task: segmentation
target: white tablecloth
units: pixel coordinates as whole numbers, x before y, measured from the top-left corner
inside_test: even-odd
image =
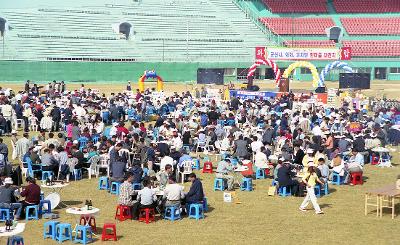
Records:
[[[17,235],[23,232],[25,228],[26,223],[18,223],[15,228],[11,231],[7,232],[5,230],[5,226],[1,227],[0,228],[0,237],[8,237],[12,236]]]

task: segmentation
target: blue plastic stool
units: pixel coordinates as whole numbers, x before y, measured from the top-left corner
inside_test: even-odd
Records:
[[[10,220],[10,209],[8,208],[0,208],[0,221],[3,221]]]
[[[98,189],[101,190],[107,190],[109,189],[108,178],[109,177],[103,177],[105,176],[99,178]]]
[[[198,220],[202,218],[204,219],[203,205],[201,204],[190,204],[189,209],[189,213],[188,211],[189,217],[189,218],[193,218],[197,220]]]
[[[27,206],[26,209],[26,221],[31,220],[38,220],[39,218],[39,209],[38,205],[30,205],[32,206]],[[30,214],[30,210],[33,210],[33,214]]]
[[[132,185],[134,190],[141,190],[142,188],[142,187],[141,183],[133,183]]]
[[[8,237],[7,244],[8,245],[24,245],[24,241],[22,237],[20,236],[13,236],[9,238]]]
[[[253,190],[252,183],[252,179],[250,178],[242,178],[242,181],[240,189],[242,191],[251,191]]]
[[[265,169],[259,168],[257,168],[256,171],[256,179],[265,179],[266,177],[265,173]]]
[[[166,206],[164,215],[164,219],[170,220],[172,221],[176,220],[180,220],[181,219],[181,215],[180,208],[177,206]]]
[[[289,188],[285,186],[281,187],[280,187],[278,191],[279,196],[285,197],[287,196],[291,196],[291,192],[290,188]]]
[[[110,189],[110,193],[113,194],[119,195],[120,183],[118,182],[112,182],[111,185]]]
[[[343,184],[344,180],[344,177],[342,180],[342,177],[338,174],[340,173],[333,172],[332,179],[332,184],[335,185],[339,185]]]
[[[198,170],[200,170],[200,160],[198,159],[193,159],[193,161],[192,159],[193,163],[192,167],[193,165],[193,169]]]
[[[51,204],[50,200],[41,200],[39,204],[39,214],[42,215],[44,213],[51,213]],[[47,210],[43,210],[44,203],[45,204],[47,204]]]
[[[81,180],[82,178],[82,170],[80,169],[74,169],[73,172],[75,182],[77,180]]]
[[[203,202],[203,208],[204,212],[207,212],[208,210],[208,201],[207,197],[204,197],[203,200],[202,204]]]
[[[224,183],[224,179],[222,178],[215,178],[214,181],[214,191],[224,191],[225,189]]]
[[[44,237],[44,239],[49,237],[54,240],[56,239],[56,226],[60,223],[57,221],[49,221],[44,224],[43,239]]]
[[[328,195],[329,193],[329,187],[327,182],[325,183],[324,184],[324,189],[323,192],[324,190],[324,195]]]
[[[86,226],[78,225],[76,228],[74,243],[79,243],[86,244],[89,242],[93,242],[92,231],[92,230],[90,226]]]
[[[42,181],[44,181],[48,178],[51,178],[49,177],[54,175],[53,172],[54,171],[42,171]]]
[[[315,196],[319,198],[320,196],[321,198],[321,186],[318,184],[317,183],[314,187]]]
[[[64,241],[68,240],[72,241],[72,232],[71,225],[67,223],[56,224],[56,241],[58,241],[60,243]]]

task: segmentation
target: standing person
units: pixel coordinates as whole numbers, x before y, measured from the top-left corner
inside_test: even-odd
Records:
[[[61,118],[61,111],[59,107],[55,104],[50,114],[52,118],[53,122],[52,129],[52,131],[59,131],[60,122]]]
[[[306,186],[307,194],[304,200],[299,208],[299,210],[303,211],[307,211],[305,208],[307,207],[310,201],[311,201],[315,210],[316,214],[323,214],[323,212],[317,202],[317,199],[315,195],[314,188],[317,182],[321,184],[325,184],[318,177],[315,171],[314,166],[313,164],[310,164],[308,168],[307,174],[303,177],[302,181]]]
[[[132,88],[131,83],[129,80],[126,88],[127,91],[132,91]]]
[[[16,143],[16,155],[21,159],[27,153],[29,149],[32,145],[31,141],[29,139],[29,135],[28,133],[24,133],[22,138],[19,139]]]
[[[7,145],[3,142],[3,138],[0,138],[0,155],[1,153],[4,157],[4,160],[7,164],[8,160],[8,149]]]

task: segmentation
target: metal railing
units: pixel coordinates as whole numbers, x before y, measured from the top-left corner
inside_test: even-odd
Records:
[[[246,17],[250,19],[267,37],[268,40],[272,43],[277,46],[284,46],[285,39],[284,39],[279,35],[272,32],[265,24],[260,21],[261,16],[250,8],[245,0],[232,0],[233,3],[246,14]]]

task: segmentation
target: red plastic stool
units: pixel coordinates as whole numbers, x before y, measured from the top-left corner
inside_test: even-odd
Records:
[[[371,165],[378,165],[379,163],[379,156],[378,156],[374,154],[372,154],[371,161]]]
[[[205,173],[213,173],[213,167],[211,162],[205,162],[203,168],[202,172]]]
[[[117,241],[116,229],[116,225],[112,223],[105,223],[103,227],[102,236],[102,241],[108,240],[110,239],[114,239],[112,240]],[[107,229],[111,229],[112,231],[112,233],[107,233]]]
[[[147,224],[153,221],[155,221],[155,212],[154,208],[143,208],[139,210],[139,221],[145,221],[146,223]]]
[[[351,174],[351,183],[354,185],[358,185],[358,184],[362,185],[363,183],[362,172],[354,172],[352,173]]]
[[[270,170],[271,169],[267,168],[265,170],[265,175],[268,176],[270,175]]]
[[[81,215],[80,221],[80,225],[86,225],[86,222],[88,219],[88,223],[87,224],[91,227],[93,232],[97,232],[96,223],[95,217],[91,216]]]
[[[119,205],[118,204],[115,215],[115,219],[118,219],[119,221],[123,221],[128,219],[132,219],[131,208],[129,206]]]

